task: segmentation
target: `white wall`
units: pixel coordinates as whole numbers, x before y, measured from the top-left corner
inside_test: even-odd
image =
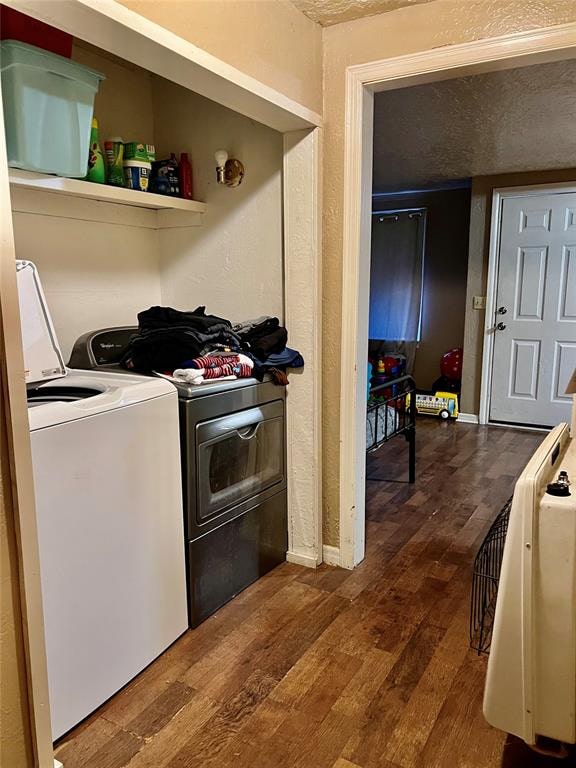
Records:
[[[57,335],[66,361],[76,338],[88,331],[107,326],[136,324],[136,312],[161,301],[157,232],[150,229],[16,212],[13,217],[17,257],[33,261],[38,267]]]
[[[201,227],[164,230],[160,232],[162,291],[163,302],[183,310],[205,303],[208,312],[236,320],[267,314],[283,317],[282,170],[283,151],[282,137],[279,133],[160,78],[154,78],[155,134],[159,156],[168,156],[171,151],[188,151],[192,161],[195,198],[207,202],[208,209]],[[246,175],[240,187],[230,188],[216,184],[214,152],[222,147],[245,164]]]

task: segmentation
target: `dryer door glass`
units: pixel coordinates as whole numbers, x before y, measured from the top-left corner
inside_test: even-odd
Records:
[[[204,522],[227,509],[284,480],[285,465],[284,446],[284,408],[282,400],[235,413],[200,424],[197,428],[197,495],[198,523]]]

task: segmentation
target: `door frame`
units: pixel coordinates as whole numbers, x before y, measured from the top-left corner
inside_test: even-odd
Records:
[[[537,196],[548,193],[553,194],[557,192],[576,192],[576,183],[566,182],[514,187],[498,188],[493,190],[491,216],[485,317],[481,380],[479,423],[485,425],[490,423],[490,407],[492,383],[494,342],[494,319],[496,311],[498,280],[501,220],[502,203],[506,198]]]
[[[340,484],[339,501],[340,543],[339,562],[343,567],[352,568],[364,559],[365,545],[365,406],[370,254],[370,229],[374,93],[459,77],[576,57],[576,22],[443,47],[348,67],[346,71],[345,98],[343,253],[341,359],[350,362],[341,368],[340,393],[340,440],[339,463]]]
[[[293,345],[301,351],[306,361],[305,370],[292,376],[287,400],[288,560],[313,568],[322,561],[321,462],[321,161],[322,116],[113,0],[2,0],[6,5],[54,26],[271,127],[283,135],[284,307]],[[41,768],[54,768],[53,760],[36,521],[27,407],[24,395],[24,370],[14,262],[15,256],[4,133],[0,123],[0,191],[3,203],[0,248],[0,303],[6,347],[4,403],[10,419],[9,450],[12,467],[14,503],[6,512],[13,520],[17,535],[19,579],[21,591],[27,678],[28,713],[31,726],[35,764]],[[302,301],[310,302],[310,312],[301,314]]]

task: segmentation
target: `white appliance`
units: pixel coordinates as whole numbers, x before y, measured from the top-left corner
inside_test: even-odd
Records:
[[[188,625],[187,610],[177,391],[165,380],[120,374],[65,369],[36,269],[30,261],[17,263],[28,394],[30,423],[53,739],[57,739],[119,690],[184,632]]]
[[[534,745],[538,743],[538,737],[546,737],[570,744],[576,743],[576,441],[565,424],[560,424],[548,434],[525,468],[516,484],[504,549],[484,698],[484,714],[489,723]],[[566,478],[559,478],[564,488],[547,485],[558,481],[560,472],[565,472],[572,484],[566,485]]]

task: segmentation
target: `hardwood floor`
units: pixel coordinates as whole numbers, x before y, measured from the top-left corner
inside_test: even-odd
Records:
[[[419,419],[417,481],[414,487],[399,481],[406,471],[406,442],[398,437],[368,459],[368,476],[396,480],[367,482],[367,554],[364,563],[352,572],[325,566],[313,571],[286,563],[252,586],[198,628],[187,633],[143,673],[58,745],[56,755],[66,768],[230,768],[510,768],[536,765],[519,744],[509,744],[504,750],[505,735],[486,725],[481,708],[486,660],[468,649],[469,592],[473,557],[492,519],[513,491],[514,480],[542,438],[542,434]]]

